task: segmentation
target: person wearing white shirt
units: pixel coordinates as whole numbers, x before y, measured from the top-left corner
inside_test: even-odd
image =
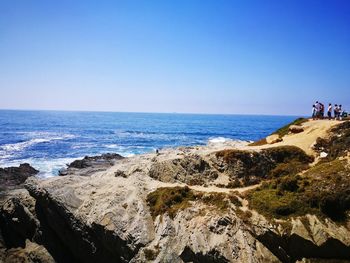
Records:
[[[328,119],[331,120],[332,116],[332,105],[333,104],[329,103],[328,110],[327,111]]]

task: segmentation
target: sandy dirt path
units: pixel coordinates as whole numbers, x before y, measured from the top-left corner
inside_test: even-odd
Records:
[[[210,193],[210,192],[219,193],[225,193],[230,194],[228,193],[236,192],[243,193],[243,192],[257,188],[260,184],[253,185],[245,187],[233,188],[224,188],[213,186],[209,186],[207,187],[195,185],[191,186],[186,184],[174,183],[165,183],[157,181],[156,180],[157,185],[157,189],[159,187],[178,187],[176,186],[183,187],[188,186],[190,189],[201,192],[205,192]],[[152,182],[153,187],[155,182],[153,182]]]

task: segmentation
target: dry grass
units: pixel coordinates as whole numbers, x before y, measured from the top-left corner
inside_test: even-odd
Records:
[[[268,217],[275,218],[304,215],[308,213],[322,215],[337,221],[343,221],[346,217],[346,213],[350,208],[350,170],[347,165],[347,161],[338,159],[333,161],[325,163],[320,163],[310,169],[302,176],[290,175],[263,183],[263,185],[255,190],[251,191],[247,196],[249,200],[249,206]]]

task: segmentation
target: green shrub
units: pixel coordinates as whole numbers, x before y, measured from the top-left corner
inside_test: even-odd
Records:
[[[232,195],[228,197],[230,198],[229,199],[235,206],[240,207],[242,206],[242,203],[237,196],[233,195]]]
[[[298,182],[300,179],[301,178],[297,176],[291,177],[293,176],[289,176],[287,177],[281,178],[279,183],[278,185],[278,189],[282,191],[296,192],[299,189]]]
[[[282,192],[277,189],[261,189],[257,191],[253,191],[249,196],[250,206],[254,209],[263,214],[269,217],[274,217],[278,218],[288,216],[292,214],[302,214],[305,208],[302,202],[298,199],[298,195],[293,192]]]
[[[225,187],[230,188],[236,188],[241,187],[243,186],[241,182],[236,178],[232,180],[227,184],[227,186]]]
[[[229,173],[231,181],[236,182],[235,187],[242,185],[246,186],[260,183],[261,179],[269,177],[279,177],[289,175],[294,175],[308,168],[309,163],[315,159],[308,155],[300,148],[293,146],[280,146],[261,150],[260,152],[239,150],[225,150],[216,152],[216,157],[221,158],[226,165],[225,169]]]
[[[307,169],[309,166],[308,164],[304,164],[299,162],[292,161],[290,162],[278,164],[275,168],[270,171],[269,176],[273,178],[285,176],[289,175],[293,175],[297,174],[302,171]]]
[[[349,199],[341,193],[334,193],[330,194],[327,194],[321,197],[319,201],[320,208],[323,213],[327,215],[331,218],[336,220],[337,219],[341,219],[345,217],[345,212],[349,207]]]
[[[294,146],[280,146],[278,147],[273,147],[266,149],[265,149],[261,151],[274,160],[274,162],[279,163],[287,163],[292,161],[297,162],[299,162],[303,164],[307,164],[313,162],[314,158],[313,157],[306,154],[303,150],[298,147]]]
[[[146,259],[148,260],[152,260],[152,261],[156,259],[159,253],[160,252],[152,249],[147,249],[146,247],[143,251]]]

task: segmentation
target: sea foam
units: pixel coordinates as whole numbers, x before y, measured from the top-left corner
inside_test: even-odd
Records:
[[[63,140],[74,138],[76,136],[69,134],[65,134],[61,136],[42,138],[35,138],[27,140],[27,141],[10,144],[1,145],[0,148],[1,150],[9,152],[14,151],[20,151],[36,144],[50,142],[50,141]]]
[[[207,141],[210,143],[214,143],[212,144],[219,143],[224,143],[229,141],[233,141],[232,139],[223,137],[213,137],[215,138],[211,138]]]

